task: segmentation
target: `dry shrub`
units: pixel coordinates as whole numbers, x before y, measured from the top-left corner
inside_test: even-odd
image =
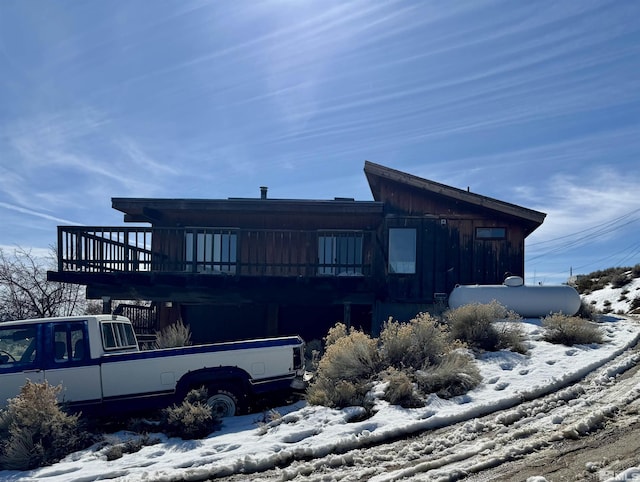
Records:
[[[592,304],[588,304],[584,299],[581,299],[581,303],[578,311],[575,316],[585,319],[585,320],[596,321],[597,315],[595,308]]]
[[[336,380],[344,379],[354,381],[370,378],[377,370],[379,366],[379,357],[377,352],[376,341],[362,331],[352,329],[349,334],[338,339],[328,346],[324,355],[318,365],[318,373],[326,378]]]
[[[179,437],[183,439],[195,439],[202,438],[211,433],[220,422],[219,420],[215,418],[211,407],[206,402],[206,389],[191,390],[180,405],[174,405],[162,410],[162,419],[161,426],[165,433],[170,436]]]
[[[318,376],[308,388],[306,398],[307,402],[312,405],[320,405],[332,408],[342,408],[350,406],[366,406],[366,395],[371,386],[370,382],[362,380],[358,381],[338,380],[332,380],[322,376]]]
[[[545,329],[544,340],[553,343],[571,346],[577,344],[584,344],[603,343],[603,338],[602,333],[597,325],[589,321],[579,317],[572,317],[559,313],[553,313],[543,319],[543,325]]]
[[[314,380],[307,390],[307,401],[313,405],[322,405],[334,408],[342,408],[348,406],[363,406],[369,409],[367,394],[375,380],[387,382],[384,399],[393,404],[399,404],[404,407],[422,406],[421,392],[431,393],[436,392],[445,397],[461,394],[476,386],[482,380],[472,357],[460,353],[465,344],[450,337],[445,327],[428,314],[421,313],[408,323],[400,323],[390,319],[386,322],[378,341],[359,331],[346,331],[345,325],[336,325],[327,336],[327,349],[320,361]],[[415,389],[416,381],[420,390]]]
[[[362,405],[370,384],[370,380],[379,368],[379,357],[377,352],[376,341],[361,331],[351,330],[347,335],[333,336],[337,333],[342,333],[342,324],[337,324],[329,333],[327,337],[327,347],[325,353],[318,364],[318,369],[314,382],[307,388],[307,401],[312,404],[322,405],[337,408],[355,405]]]
[[[338,339],[346,337],[350,333],[346,325],[338,321],[334,326],[330,328],[326,337],[324,337],[325,349],[334,344]]]
[[[493,351],[503,348],[504,343],[500,337],[500,333],[495,326],[494,321],[519,321],[520,317],[496,301],[486,304],[476,303],[468,304],[447,312],[445,316],[453,338],[461,340],[471,347],[482,350]]]
[[[528,354],[528,347],[526,343],[526,335],[520,323],[503,323],[497,326],[496,330],[498,334],[498,349],[503,349],[512,351],[517,353],[524,354]]]
[[[154,445],[160,443],[160,439],[156,437],[152,437],[148,434],[142,434],[124,442],[111,445],[105,450],[104,454],[108,462],[109,461],[119,459],[125,454],[129,454],[138,452],[144,447]]]
[[[427,313],[421,313],[408,323],[400,323],[391,319],[386,322],[380,335],[381,349],[385,362],[391,366],[398,368],[404,367],[418,369],[422,368],[425,364],[436,363],[444,353],[450,349],[450,343],[444,327]]]
[[[164,348],[181,347],[191,345],[191,333],[190,328],[183,323],[181,319],[176,322],[166,327],[159,332],[156,332],[156,338],[155,347],[160,349]]]
[[[414,387],[414,383],[410,377],[406,372],[398,370],[394,368],[390,368],[386,373],[384,378],[387,383],[384,394],[384,399],[393,405],[399,405],[405,408],[414,408],[424,406],[424,403],[416,393]]]
[[[26,470],[54,463],[71,453],[87,446],[91,443],[91,438],[80,426],[79,415],[71,415],[64,412],[59,405],[56,398],[62,386],[51,386],[47,382],[35,383],[28,380],[16,398],[10,399],[7,409],[0,413],[0,468],[11,470]]]
[[[310,341],[305,344],[305,366],[308,371],[313,371],[317,370],[319,361],[323,350],[322,341],[315,339]]]
[[[621,288],[627,284],[628,284],[630,280],[628,277],[626,272],[619,272],[614,275],[611,280],[611,284],[613,288]]]
[[[482,378],[479,371],[472,358],[469,354],[458,351],[453,351],[444,356],[442,360],[437,364],[416,372],[416,378],[419,388],[426,393],[434,393],[443,398],[449,398],[464,394],[475,387],[481,382]]]

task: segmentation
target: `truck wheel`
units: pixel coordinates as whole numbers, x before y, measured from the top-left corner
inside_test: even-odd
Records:
[[[207,405],[211,406],[214,417],[221,418],[234,416],[240,414],[241,408],[238,396],[229,388],[223,388],[209,387],[208,392]]]

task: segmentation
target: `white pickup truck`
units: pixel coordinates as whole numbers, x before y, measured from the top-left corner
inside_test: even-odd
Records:
[[[8,399],[17,396],[27,379],[62,386],[60,397],[70,408],[100,414],[144,411],[179,403],[190,390],[204,386],[207,390],[208,402],[219,416],[229,416],[245,412],[258,399],[299,389],[304,386],[304,342],[297,336],[243,341],[152,350],[140,350],[131,322],[126,317],[111,315],[92,315],[88,316],[24,320],[0,323],[0,407],[5,406]]]

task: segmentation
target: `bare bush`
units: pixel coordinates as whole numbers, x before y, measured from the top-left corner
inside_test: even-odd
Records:
[[[619,272],[612,276],[610,283],[611,281],[611,286],[614,288],[621,288],[627,284],[628,284],[630,280],[629,279],[626,272]]]
[[[498,334],[498,349],[503,349],[512,351],[517,353],[524,354],[528,354],[528,347],[526,341],[526,336],[521,324],[517,322],[505,322],[505,323],[494,325]]]
[[[361,379],[366,379],[375,374],[379,367],[379,358],[376,345],[376,341],[362,331],[352,330],[348,335],[340,338],[327,347],[326,351],[319,363],[318,368],[318,372],[329,379],[338,380],[343,379],[353,381]]]
[[[167,435],[172,436],[179,437],[183,439],[195,439],[202,438],[211,433],[220,422],[214,415],[212,408],[206,402],[206,390],[200,389],[190,391],[183,402],[179,405],[174,405],[162,410],[162,419],[161,426]]]
[[[384,375],[384,379],[387,383],[384,394],[384,399],[393,405],[399,405],[405,408],[414,408],[424,406],[424,402],[415,392],[414,383],[410,377],[406,372],[398,370],[394,368],[390,368]]]
[[[8,408],[0,413],[0,468],[12,470],[27,470],[56,462],[70,453],[85,447],[91,442],[90,436],[82,430],[79,421],[79,415],[69,415],[60,408],[56,398],[61,389],[60,385],[55,388],[47,383],[34,383],[28,380],[16,398],[10,399]]]
[[[122,443],[110,444],[104,452],[107,462],[121,458],[125,454],[129,454],[138,452],[144,447],[154,445],[160,443],[160,439],[156,437],[152,437],[148,434],[141,434],[143,435],[138,435]]]
[[[318,364],[318,371],[313,383],[307,388],[307,399],[309,403],[339,408],[352,405],[362,405],[372,377],[376,374],[379,368],[379,357],[375,340],[361,331],[351,330],[349,334],[332,338]],[[337,325],[329,334],[334,334],[342,329]]]
[[[334,326],[330,328],[326,337],[324,337],[325,349],[334,344],[338,339],[346,337],[350,333],[346,325],[338,321]]]
[[[517,321],[521,318],[513,312],[508,310],[498,302],[494,301],[488,304],[476,303],[465,305],[445,313],[445,318],[450,329],[452,337],[467,343],[470,347],[483,350],[493,351],[502,348],[502,343],[499,332],[494,325],[494,321]]]
[[[306,396],[307,402],[312,405],[320,405],[332,408],[342,408],[350,406],[366,406],[366,395],[371,386],[370,382],[366,380],[348,381],[350,380],[332,380],[320,374],[308,388]]]
[[[328,347],[318,365],[318,371],[314,380],[307,390],[307,401],[311,404],[339,408],[358,405],[370,408],[367,394],[375,381],[387,382],[384,398],[392,404],[399,404],[405,407],[415,407],[423,405],[420,392],[414,389],[420,372],[420,388],[429,393],[436,391],[443,396],[451,396],[462,393],[478,384],[481,377],[472,357],[460,354],[460,347],[467,347],[463,343],[448,336],[446,327],[427,314],[420,314],[408,323],[400,323],[390,319],[386,323],[378,341],[359,331],[351,331],[345,335],[345,328],[338,326],[330,333]]]
[[[596,303],[594,299],[591,304],[586,303],[584,299],[581,299],[580,307],[576,315],[577,316],[586,320],[595,321],[597,316],[595,307],[593,306]]]
[[[156,332],[155,348],[167,348],[188,346],[191,345],[191,329],[183,323],[182,320],[178,320],[178,321],[166,327],[159,332]]]
[[[467,354],[460,351],[455,351],[449,353],[437,364],[420,371],[416,372],[416,378],[419,388],[426,393],[434,393],[443,398],[449,398],[467,393],[470,390],[476,387],[482,380],[479,370],[475,364],[472,357]]]
[[[426,364],[435,364],[449,348],[450,342],[444,327],[427,313],[421,313],[408,323],[401,323],[390,319],[386,322],[380,335],[381,351],[386,363],[391,366],[398,368],[408,367],[420,370]]]
[[[559,313],[554,313],[544,318],[542,323],[545,329],[544,340],[551,343],[562,344],[570,346],[577,344],[590,344],[603,342],[603,336],[601,331],[597,325],[587,320],[577,317],[572,317]]]

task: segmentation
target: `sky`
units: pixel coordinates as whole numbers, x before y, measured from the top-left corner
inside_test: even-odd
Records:
[[[530,352],[526,355],[505,351],[483,353],[476,361],[484,382],[464,395],[445,400],[432,393],[422,408],[404,409],[381,400],[385,388],[381,384],[372,390],[374,414],[363,419],[363,407],[349,407],[339,410],[307,405],[303,402],[277,409],[278,415],[270,421],[259,414],[225,418],[219,430],[200,440],[184,440],[159,434],[149,434],[157,443],[118,459],[106,461],[111,446],[137,439],[135,434],[123,431],[107,437],[107,445],[98,443],[86,450],[72,454],[55,465],[24,472],[0,470],[0,479],[13,482],[84,482],[92,480],[136,481],[140,480],[159,481],[208,480],[212,477],[246,473],[246,480],[369,480],[373,482],[400,480],[451,480],[473,467],[495,467],[550,446],[550,441],[561,442],[598,429],[602,423],[627,409],[629,404],[637,402],[640,386],[636,377],[625,377],[612,388],[612,379],[638,363],[638,355],[627,349],[634,346],[640,338],[640,326],[630,318],[609,316],[600,326],[606,341],[603,345],[555,345],[542,340],[541,320],[523,320],[522,325]],[[615,443],[607,460],[592,460],[593,470],[600,480],[633,480],[640,475],[640,466],[622,472],[616,470]],[[409,439],[393,454],[377,452],[376,444],[401,439],[409,434],[465,422],[435,437],[436,443]],[[258,472],[281,467],[276,477],[265,478]],[[328,468],[346,471],[343,479],[334,472],[325,473]],[[500,411],[493,418],[478,420],[482,416]],[[590,373],[594,374],[590,380],[574,385]],[[362,453],[352,452],[360,448],[367,449]]]
[[[122,214],[111,208],[111,197],[198,198],[259,197],[259,186],[268,186],[271,198],[372,200],[362,167],[367,160],[431,180],[547,213],[545,223],[526,240],[526,282],[553,283],[610,266],[632,266],[640,262],[640,2],[622,1],[398,1],[279,0],[199,1],[188,0],[74,1],[1,0],[0,9],[0,248],[44,249],[55,244],[57,225],[123,226]]]

